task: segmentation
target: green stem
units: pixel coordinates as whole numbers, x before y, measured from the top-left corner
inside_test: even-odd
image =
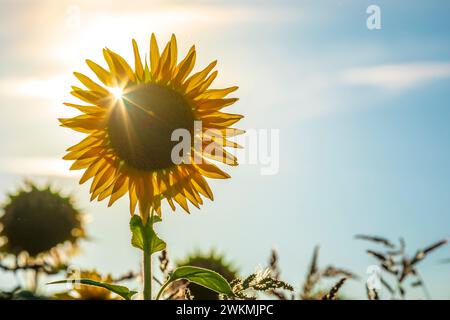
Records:
[[[148,246],[144,245],[144,251],[143,255],[144,265],[143,273],[144,275],[144,300],[152,300],[152,277],[153,279],[152,270],[152,265],[151,248]],[[148,220],[147,219],[147,224],[150,224],[150,227],[153,228],[153,222],[152,224],[153,216],[153,210]]]
[[[160,298],[160,297],[164,291],[171,282],[170,279],[160,288],[160,289],[156,297],[156,300],[159,300]]]
[[[152,300],[152,268],[151,257],[151,253],[149,252],[144,251],[143,256],[144,254],[144,267],[143,271],[144,275],[144,300]]]

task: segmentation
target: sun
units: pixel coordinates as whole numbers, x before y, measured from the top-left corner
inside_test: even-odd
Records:
[[[203,197],[213,200],[213,194],[205,178],[224,179],[231,177],[214,164],[223,163],[234,166],[238,164],[235,156],[225,150],[229,148],[241,147],[229,139],[245,132],[232,126],[241,119],[242,115],[223,112],[222,109],[235,103],[239,99],[225,97],[236,90],[236,86],[220,89],[209,88],[219,73],[214,71],[217,61],[211,63],[202,70],[192,74],[196,58],[196,50],[194,45],[179,63],[176,37],[172,36],[161,53],[155,37],[152,33],[148,58],[142,60],[136,41],[132,41],[134,56],[134,69],[117,53],[105,48],[103,52],[108,68],[103,67],[90,60],[85,60],[102,85],[75,71],[75,75],[85,88],[73,86],[71,94],[87,104],[64,103],[83,113],[73,118],[59,119],[63,126],[87,134],[86,138],[76,145],[70,147],[64,159],[74,161],[70,169],[76,170],[85,169],[80,184],[92,179],[90,190],[92,200],[109,198],[109,206],[127,193],[129,197],[131,215],[138,208],[144,221],[153,210],[161,215],[161,202],[165,199],[173,211],[177,204],[189,213],[188,201],[198,209],[203,203]],[[171,139],[175,130],[182,129],[197,137],[194,124],[201,121],[201,137],[208,139],[209,143],[200,142],[200,151],[192,145],[188,160],[177,164],[171,159],[176,142]]]
[[[108,91],[112,94],[114,98],[118,100],[119,99],[121,99],[123,94],[123,90],[121,88],[117,87],[111,87],[113,88],[108,88]]]

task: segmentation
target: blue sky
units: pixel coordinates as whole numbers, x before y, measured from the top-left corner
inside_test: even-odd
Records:
[[[102,63],[101,50],[105,45],[128,58],[132,57],[131,38],[135,37],[142,49],[147,48],[150,34],[154,31],[160,41],[167,41],[171,33],[176,33],[181,52],[196,43],[199,66],[218,58],[219,76],[215,86],[239,85],[239,102],[232,110],[247,116],[239,125],[248,128],[280,130],[280,169],[277,175],[262,176],[258,165],[245,164],[229,170],[232,180],[211,182],[216,199],[188,216],[178,211],[174,214],[166,210],[158,232],[168,241],[170,255],[177,258],[197,249],[207,250],[214,248],[224,253],[246,273],[265,263],[272,247],[278,248],[284,277],[298,286],[304,277],[314,245],[321,244],[321,261],[349,268],[363,277],[372,260],[364,254],[368,244],[355,241],[353,235],[359,233],[378,234],[396,239],[403,235],[412,250],[449,236],[450,208],[450,125],[450,40],[450,4],[438,1],[191,1],[189,5],[179,1],[51,1],[1,1],[0,17],[0,96],[2,100],[0,124],[0,193],[11,191],[25,178],[52,182],[66,192],[73,192],[81,208],[91,216],[88,230],[94,240],[82,244],[84,253],[74,260],[75,264],[118,274],[137,269],[140,254],[129,246],[127,199],[106,210],[106,203],[88,203],[88,186],[78,186],[78,173],[68,173],[68,164],[59,160],[67,147],[81,138],[58,125],[56,118],[68,114],[61,102],[70,100],[69,86],[76,83],[72,71],[88,71],[83,59],[89,58]],[[448,265],[440,264],[439,260],[450,256],[450,248],[443,248],[420,266],[433,298],[450,298],[450,274]],[[371,3],[381,7],[381,30],[367,30],[366,9]],[[364,293],[363,283],[354,282],[344,288],[349,296],[358,297]],[[0,274],[0,287],[13,286],[14,278]],[[413,291],[411,297],[421,297],[421,291]]]

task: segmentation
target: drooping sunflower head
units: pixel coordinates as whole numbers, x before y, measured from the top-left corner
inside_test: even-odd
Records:
[[[222,179],[230,177],[206,158],[231,165],[237,165],[236,157],[225,151],[226,147],[238,148],[238,144],[228,139],[244,132],[231,126],[241,119],[240,115],[220,111],[238,100],[225,97],[238,88],[210,89],[211,84],[217,75],[217,71],[212,72],[216,64],[216,60],[199,72],[191,74],[195,64],[196,50],[193,46],[182,61],[177,61],[178,51],[174,34],[160,54],[155,36],[151,35],[149,60],[142,60],[136,42],[132,41],[135,59],[133,68],[119,55],[108,49],[103,50],[107,69],[87,59],[87,63],[101,83],[100,84],[79,73],[74,74],[86,88],[73,87],[71,94],[88,104],[65,104],[82,112],[80,116],[60,120],[63,126],[88,134],[80,143],[70,148],[64,159],[75,161],[70,169],[86,169],[80,183],[93,178],[90,191],[92,200],[110,197],[109,206],[128,192],[130,200],[130,210],[133,215],[137,205],[141,214],[145,220],[152,209],[161,215],[161,200],[166,199],[173,211],[176,203],[189,213],[188,201],[198,208],[203,203],[202,196],[213,200],[213,195],[204,177]],[[190,134],[191,139],[187,143],[188,152],[183,155],[182,162],[175,159],[180,153],[175,151],[180,142],[175,135],[176,131]]]
[[[212,250],[209,254],[201,253],[195,253],[176,263],[177,267],[184,266],[192,266],[199,267],[215,271],[221,275],[229,282],[230,282],[238,277],[238,271],[231,263],[226,260],[225,256],[218,254]],[[189,283],[188,288],[192,295],[194,300],[219,300],[219,295],[215,292],[202,286],[193,283]]]
[[[82,214],[73,206],[72,201],[69,197],[64,197],[57,193],[52,191],[50,187],[40,189],[29,182],[26,187],[18,191],[15,195],[11,195],[3,209],[3,214],[0,218],[0,234],[3,244],[0,248],[0,252],[17,256],[23,253],[32,258],[36,258],[45,253],[57,254],[62,248],[62,253],[69,254],[74,251],[79,240],[85,236],[83,220]],[[52,252],[57,249],[58,252]]]

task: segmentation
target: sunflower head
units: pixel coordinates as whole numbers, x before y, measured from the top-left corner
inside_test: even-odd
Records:
[[[179,63],[176,38],[174,34],[161,53],[153,34],[150,42],[149,59],[142,59],[135,41],[132,41],[134,54],[134,67],[130,66],[120,55],[108,49],[103,50],[107,69],[90,60],[86,62],[101,83],[99,83],[80,73],[74,73],[85,88],[73,87],[72,95],[86,104],[64,104],[77,109],[83,114],[72,118],[60,119],[63,126],[88,134],[86,138],[69,149],[64,159],[75,161],[70,169],[86,169],[79,183],[92,179],[90,200],[110,198],[109,206],[128,192],[130,203],[130,210],[133,215],[136,205],[145,221],[151,210],[161,213],[161,200],[165,199],[174,211],[176,203],[189,213],[188,201],[198,208],[203,203],[202,196],[213,200],[213,195],[205,178],[225,179],[230,176],[206,159],[237,166],[237,159],[224,149],[228,147],[237,148],[238,144],[228,139],[244,132],[231,126],[243,117],[237,114],[225,113],[222,109],[236,102],[237,98],[225,98],[238,87],[211,90],[210,86],[218,72],[213,70],[217,61],[212,62],[204,69],[192,74],[196,58],[196,51],[194,45]],[[187,149],[181,162],[174,158],[176,147],[180,143],[174,135],[176,131],[190,134]]]
[[[238,277],[238,271],[231,263],[227,262],[224,256],[211,251],[210,253],[206,254],[200,253],[196,253],[187,257],[183,260],[177,262],[177,267],[184,266],[192,266],[199,267],[215,271],[221,275],[229,282],[230,282]],[[219,300],[219,295],[215,292],[202,286],[193,283],[189,283],[187,287],[190,291],[192,295],[194,300]]]
[[[9,199],[3,207],[3,214],[0,218],[0,237],[3,243],[0,249],[1,252],[18,256],[23,253],[32,258],[37,257],[45,253],[52,253],[57,248],[64,248],[67,253],[71,252],[76,246],[79,239],[85,237],[83,225],[82,214],[74,207],[70,198],[61,196],[60,194],[52,191],[50,187],[40,189],[29,182],[24,189],[20,189],[16,194],[9,196]]]

